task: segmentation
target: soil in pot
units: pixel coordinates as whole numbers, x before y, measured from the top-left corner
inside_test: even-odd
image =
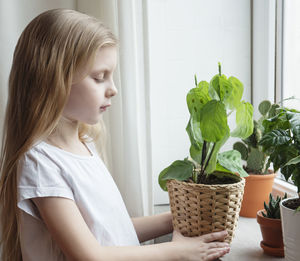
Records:
[[[291,199],[287,201],[283,202],[283,205],[288,208],[291,209],[295,210],[296,209],[300,206],[300,198],[294,198],[296,199]]]
[[[292,198],[285,199],[281,201],[280,206],[282,225],[284,245],[285,256],[285,260],[290,261],[299,260],[300,254],[299,241],[300,243],[300,228],[299,224],[300,220],[300,212],[296,212],[296,208],[300,205],[300,201],[298,197]]]

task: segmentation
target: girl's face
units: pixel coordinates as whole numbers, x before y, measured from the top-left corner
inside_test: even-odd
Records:
[[[99,50],[95,58],[94,64],[91,70],[83,80],[76,82],[76,73],[74,78],[70,93],[67,103],[64,109],[63,116],[64,116],[72,120],[76,120],[80,122],[90,124],[92,125],[98,123],[102,112],[105,111],[105,107],[110,106],[112,97],[118,93],[113,81],[113,73],[116,67],[117,59],[117,52],[115,47],[101,47]]]

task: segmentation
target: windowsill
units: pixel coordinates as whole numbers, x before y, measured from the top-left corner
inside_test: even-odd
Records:
[[[294,185],[283,180],[279,178],[275,178],[272,192],[274,195],[278,195],[283,196],[285,192],[287,193],[288,197],[293,197],[297,196],[297,187]]]
[[[259,225],[256,220],[256,218],[251,218],[239,217],[238,225],[235,232],[235,236],[231,244],[231,248],[230,253],[225,256],[220,260],[225,261],[230,261],[241,260],[246,261],[267,260],[274,260],[275,258],[264,254],[263,250],[260,246],[260,242],[262,239],[262,237]],[[276,258],[276,261],[284,260],[284,258]]]

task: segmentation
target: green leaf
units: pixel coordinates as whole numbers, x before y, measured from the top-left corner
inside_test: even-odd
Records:
[[[193,144],[190,146],[190,150],[189,150],[191,158],[197,162],[197,163],[201,164],[202,154],[202,147],[199,149],[197,149]]]
[[[225,171],[219,171],[216,169],[217,170],[210,174],[216,177],[220,180],[222,181],[223,180],[229,178],[237,182],[241,180],[241,178],[237,175],[233,173],[228,171],[229,170]]]
[[[292,144],[286,144],[284,145],[279,145],[274,147],[273,151],[270,155],[270,161],[273,162],[273,167],[275,172],[280,168],[282,168],[281,171],[284,175],[290,175],[294,168],[294,165],[283,166],[287,163],[287,162],[294,158],[298,156],[298,149]]]
[[[262,138],[259,143],[261,145],[265,147],[263,148],[268,148],[271,146],[276,146],[286,144],[290,142],[291,138],[289,135],[288,131],[287,131],[279,129],[278,130],[274,130],[265,134]]]
[[[292,174],[292,180],[297,188],[298,194],[300,191],[300,171],[299,167],[300,167],[298,164],[297,168],[295,168],[294,172]]]
[[[272,104],[272,105],[269,111],[268,118],[274,117],[277,113],[277,110],[280,106],[277,104]]]
[[[237,84],[238,79],[237,81],[233,80],[234,84],[238,86],[233,86],[231,81],[228,80],[225,75],[215,75],[210,82],[209,87],[209,93],[212,98],[218,100],[222,101],[225,105],[227,107],[233,109],[237,99],[241,100],[241,97],[239,98],[239,93],[236,92],[240,89],[237,89],[241,86]],[[235,91],[234,93],[232,92]]]
[[[284,166],[292,165],[296,165],[296,164],[300,163],[300,155],[296,157],[287,162]]]
[[[204,105],[200,113],[200,127],[203,139],[209,142],[217,142],[223,139],[226,134],[229,130],[229,128],[227,122],[227,116],[225,107],[223,103],[219,101],[213,100],[210,101]]]
[[[209,84],[205,81],[201,81],[196,88],[191,89],[188,93],[186,98],[189,111],[192,116],[194,114],[199,115],[201,108],[211,99],[208,93]]]
[[[217,162],[217,158],[219,151],[221,148],[225,143],[228,140],[229,136],[229,130],[228,128],[227,132],[223,138],[223,139],[215,143],[215,147],[213,153],[209,162],[206,169],[206,173],[210,174],[211,173],[215,171]]]
[[[200,128],[200,123],[195,117],[191,116],[187,125],[186,130],[189,136],[191,144],[198,150],[201,150],[202,148],[203,140]]]
[[[232,172],[225,168],[217,162],[216,165],[215,171],[219,172],[232,173]]]
[[[223,152],[218,154],[218,163],[225,168],[234,173],[238,173],[241,177],[245,177],[248,176],[247,172],[244,170],[241,161],[241,155],[238,151],[234,150],[230,150],[230,151]]]
[[[265,100],[263,101],[259,104],[259,105],[258,109],[260,113],[264,116],[266,116],[269,111],[271,108],[271,102],[269,100]]]
[[[176,160],[168,167],[163,170],[160,174],[158,179],[160,187],[164,190],[167,191],[167,187],[166,186],[167,180],[172,179],[181,180],[179,181],[186,180],[192,176],[193,171],[194,167],[193,163],[187,160]]]
[[[290,119],[289,122],[290,122],[292,133],[293,131],[294,138],[298,140],[299,142],[300,140],[300,113],[296,113],[288,112],[287,113]]]
[[[231,110],[238,107],[241,101],[242,96],[244,88],[242,83],[236,78],[232,76],[228,78],[228,80],[231,85],[232,90],[229,97],[225,99],[224,103],[228,104],[228,108]]]
[[[243,139],[244,139],[250,136],[253,132],[253,126],[254,128],[253,121],[253,107],[250,103],[246,102],[242,102],[237,108],[236,115],[236,123],[237,125],[235,129],[231,134],[232,137],[239,137]]]
[[[221,96],[220,92],[219,77],[221,77],[217,74],[218,75],[215,75],[212,79],[209,84],[209,94],[212,99],[218,100],[222,99],[220,98]]]
[[[233,89],[231,84],[227,79],[225,75],[221,75],[223,76],[219,76],[220,94],[220,100],[223,101],[225,105],[229,104],[229,100],[228,100],[232,93],[232,89]]]
[[[274,116],[274,117],[263,120],[263,122],[262,124],[264,128],[266,134],[267,133],[271,131],[279,128],[279,126],[284,129],[290,128],[289,127],[289,122],[286,116],[286,113],[282,111],[280,112]]]
[[[247,160],[248,156],[248,149],[244,143],[240,142],[236,142],[233,146],[233,149],[239,151],[243,160]]]

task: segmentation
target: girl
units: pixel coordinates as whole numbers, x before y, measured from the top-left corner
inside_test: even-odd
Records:
[[[174,230],[172,242],[154,245],[139,246],[139,243],[172,232],[171,213],[147,217],[130,219],[118,190],[102,161],[98,155],[93,142],[100,135],[99,128],[102,114],[111,103],[111,98],[118,93],[113,81],[113,74],[117,61],[117,41],[111,32],[97,19],[72,10],[56,9],[42,13],[29,23],[23,32],[16,46],[9,81],[9,94],[5,119],[4,135],[2,140],[0,196],[1,208],[1,261],[9,261],[106,260],[146,260],[212,260],[226,254],[230,248],[223,241],[226,235],[224,231],[193,238],[186,238]]]

